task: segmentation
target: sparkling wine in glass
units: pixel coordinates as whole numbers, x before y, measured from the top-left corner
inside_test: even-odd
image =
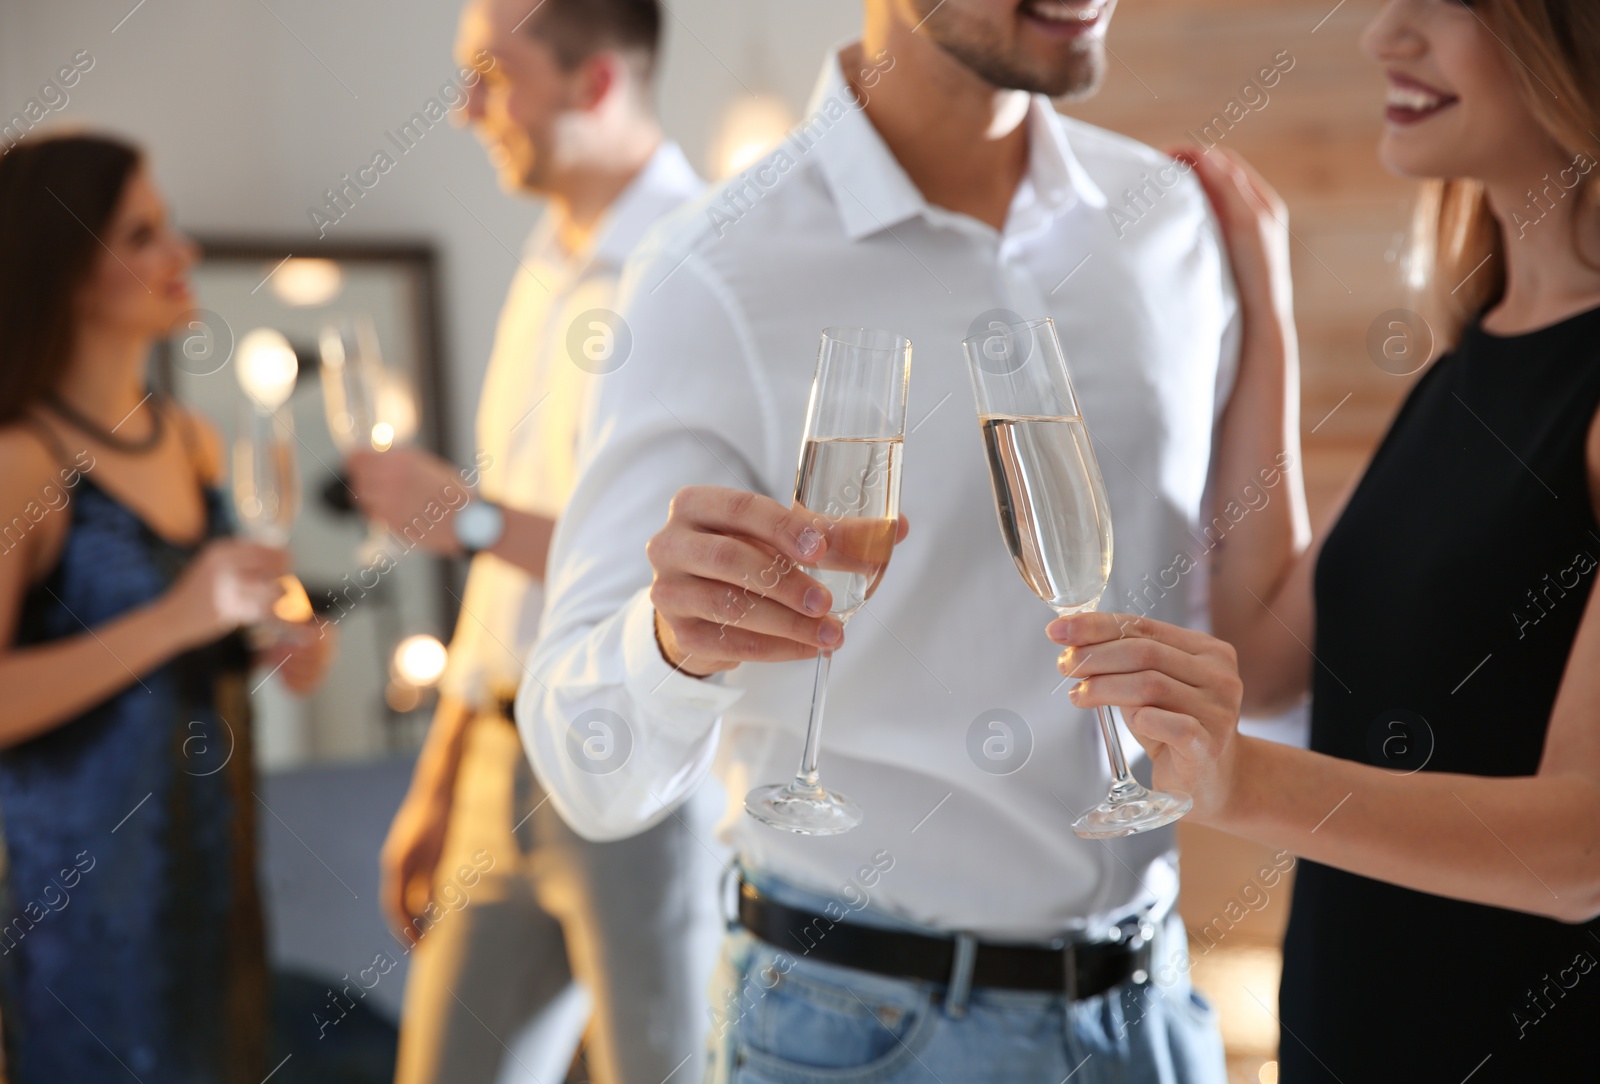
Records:
[[[898,531],[900,476],[911,346],[906,339],[874,329],[828,328],[823,333],[809,404],[794,491],[794,508],[828,539],[820,564],[803,569],[831,592],[831,613],[845,624],[874,592],[890,560]],[[754,788],[745,798],[746,812],[768,825],[798,834],[829,835],[850,831],[862,822],[861,808],[849,798],[820,785],[817,759],[832,651],[819,650],[810,715],[800,766],[793,781]]]
[[[1021,576],[1031,589],[1061,616],[1095,610],[1107,586],[1112,565],[1113,541],[1109,505],[1090,437],[1077,403],[1053,321],[1046,319],[1012,324],[1000,322],[964,341],[1002,536]],[[1099,707],[1097,714],[1114,778],[1107,799],[1075,820],[1073,832],[1087,838],[1112,838],[1150,830],[1180,819],[1193,805],[1189,795],[1151,791],[1132,778],[1109,707]]]

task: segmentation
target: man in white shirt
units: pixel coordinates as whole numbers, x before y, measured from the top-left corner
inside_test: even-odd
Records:
[[[457,47],[463,62],[482,72],[462,111],[482,136],[507,190],[545,197],[546,212],[526,244],[502,314],[478,414],[477,489],[464,501],[462,471],[415,448],[354,456],[348,467],[360,508],[399,530],[427,506],[452,513],[419,537],[432,552],[473,558],[439,704],[411,789],[384,847],[385,908],[413,943],[397,1071],[399,1084],[563,1080],[593,1003],[594,1025],[587,1053],[591,1079],[609,1084],[656,1084],[697,1079],[706,1021],[702,1002],[722,930],[714,902],[720,863],[696,838],[708,838],[721,797],[714,790],[634,840],[595,844],[573,833],[541,795],[510,719],[509,707],[537,626],[549,538],[574,482],[575,431],[599,375],[628,360],[614,308],[622,262],[651,224],[704,187],[675,144],[662,139],[650,86],[661,26],[656,0],[543,0],[476,0],[464,10]]]
[[[1214,444],[1239,359],[1238,309],[1214,219],[1188,168],[1123,137],[1058,116],[1047,97],[1091,93],[1102,71],[1109,2],[866,0],[863,38],[828,59],[806,122],[758,164],[676,215],[639,249],[624,279],[622,311],[634,343],[628,365],[607,376],[582,430],[578,482],[553,544],[544,625],[517,698],[522,738],[561,813],[588,838],[616,839],[675,816],[676,804],[713,770],[730,795],[720,834],[737,848],[743,880],[713,999],[715,1078],[916,1082],[1091,1080],[1222,1081],[1225,1072],[1214,1017],[1189,987],[1172,828],[1105,843],[1075,837],[1071,821],[1105,796],[1110,774],[1092,715],[1070,704],[1043,629],[1052,615],[1019,578],[999,536],[961,340],[1015,316],[1055,318],[1104,471],[1119,546],[1104,606],[1187,622],[1204,617],[1204,572],[1172,571],[1209,517],[1205,494]],[[804,568],[826,545],[789,506],[820,329],[832,325],[882,327],[914,343],[901,505],[911,525],[876,593],[844,631]],[[750,787],[793,777],[810,704],[814,655],[835,647],[820,774],[865,811],[861,828],[831,838],[784,834],[745,816],[739,801]],[[601,722],[630,753],[605,775],[584,767],[582,739]]]

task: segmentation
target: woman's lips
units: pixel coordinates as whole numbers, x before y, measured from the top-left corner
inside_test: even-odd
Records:
[[[1399,125],[1410,125],[1428,119],[1459,101],[1458,97],[1398,73],[1389,73],[1389,80],[1385,116],[1392,123]]]

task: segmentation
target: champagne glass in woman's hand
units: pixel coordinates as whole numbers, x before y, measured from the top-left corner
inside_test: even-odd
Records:
[[[179,631],[184,648],[203,645],[240,627],[265,620],[282,592],[280,580],[286,570],[286,556],[283,549],[226,537],[207,544],[185,570],[164,598],[173,628]]]
[[[910,352],[908,340],[877,330],[832,328],[824,331],[810,399],[795,486],[794,506],[797,517],[807,518],[828,542],[818,563],[804,569],[832,594],[830,613],[842,623],[859,610],[877,586],[889,562],[899,529],[898,501]],[[820,785],[817,764],[831,649],[819,649],[811,710],[801,762],[794,781],[757,787],[745,797],[746,812],[771,826],[800,834],[827,835],[850,831],[862,821],[861,811],[853,801]]]
[[[233,489],[235,509],[245,536],[264,545],[282,548],[287,545],[300,504],[300,489],[291,416],[250,401],[240,410],[240,428],[234,444]]]
[[[997,325],[963,342],[976,400],[1002,534],[1024,582],[1061,616],[1094,610],[1107,586],[1112,562],[1112,532],[1109,507],[1097,461],[1071,384],[1053,322],[1046,320]],[[1123,836],[1156,828],[1181,818],[1193,804],[1188,795],[1149,791],[1132,778],[1108,707],[1096,709],[1114,779],[1107,800],[1078,818],[1072,830],[1089,839]]]
[[[253,399],[241,407],[239,430],[234,443],[233,482],[234,505],[244,537],[262,545],[281,549],[287,545],[300,505],[300,477],[295,451],[292,415]],[[252,629],[251,644],[260,650],[297,638],[291,634],[291,626],[304,624],[311,617],[309,600],[302,584],[291,572],[280,576],[280,593],[271,618]]]

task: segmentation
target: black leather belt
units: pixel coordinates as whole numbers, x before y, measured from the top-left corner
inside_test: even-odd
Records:
[[[741,878],[738,913],[739,924],[759,939],[792,955],[893,977],[950,984],[957,964],[960,939],[852,924],[790,907],[763,895]],[[1117,939],[1091,942],[1062,940],[1045,946],[976,942],[973,951],[970,986],[1060,993],[1074,999],[1092,997],[1130,980],[1140,984],[1150,977],[1152,928],[1131,918],[1116,928]]]

